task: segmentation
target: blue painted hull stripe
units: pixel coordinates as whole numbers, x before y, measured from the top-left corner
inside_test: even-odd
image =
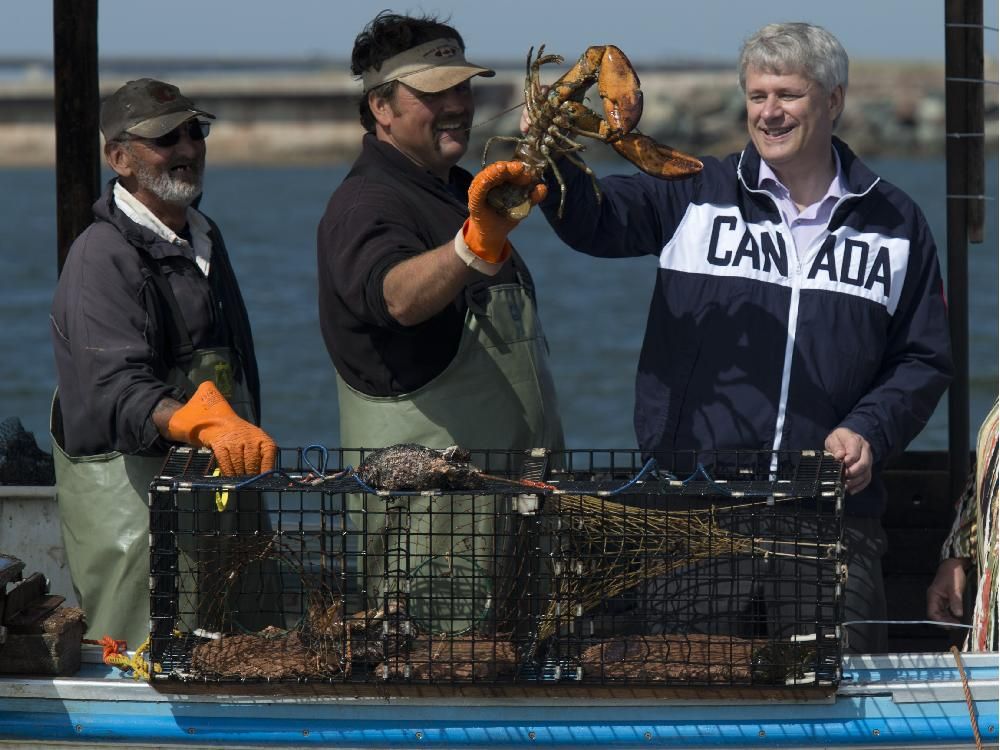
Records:
[[[491,746],[521,744],[607,746],[640,743],[649,746],[683,743],[707,747],[782,747],[822,742],[828,745],[893,744],[969,741],[972,737],[968,715],[888,717],[869,716],[843,720],[788,720],[705,722],[669,720],[665,721],[582,722],[550,721],[513,723],[493,710],[493,720],[455,721],[436,720],[392,721],[367,717],[352,720],[306,719],[296,722],[285,720],[136,714],[121,705],[122,713],[104,713],[14,712],[0,715],[0,738],[42,741],[119,742],[128,741],[282,745],[339,744],[378,747],[390,745],[439,746]],[[997,718],[995,705],[980,704],[980,731],[985,742],[996,741]],[[763,714],[768,712],[766,705],[757,707]]]

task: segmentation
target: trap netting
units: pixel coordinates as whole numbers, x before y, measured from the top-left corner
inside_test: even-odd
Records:
[[[390,472],[370,469],[388,454],[354,451],[283,451],[276,472],[239,481],[211,476],[211,453],[175,448],[151,490],[151,660],[162,667],[156,678],[208,681],[315,681],[328,683],[593,684],[644,686],[835,686],[840,676],[843,565],[841,544],[843,493],[840,463],[820,452],[774,453],[769,451],[681,452],[645,460],[635,451],[471,451],[471,457],[435,454],[413,445],[391,454]]]

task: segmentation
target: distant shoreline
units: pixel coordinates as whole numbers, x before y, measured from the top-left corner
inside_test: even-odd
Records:
[[[221,67],[196,73],[189,68],[172,70],[166,61],[133,61],[105,71],[101,94],[105,96],[123,80],[141,75],[161,76],[176,83],[203,107],[219,116],[210,138],[211,159],[219,164],[334,164],[352,160],[358,150],[362,133],[357,114],[359,84],[348,74],[317,63],[315,68],[273,71],[259,69],[262,64],[245,61],[246,68]],[[886,63],[852,62],[850,90],[838,133],[860,156],[942,157],[946,146],[943,64],[910,62]],[[697,154],[719,156],[741,148],[746,140],[743,99],[731,65],[713,64],[692,68],[648,66],[641,69],[644,110],[639,129],[663,143]],[[0,78],[0,167],[53,165],[56,153],[51,72],[37,69],[19,77]],[[472,154],[493,134],[515,135],[524,74],[521,67],[498,67],[496,78],[476,79],[477,123],[483,124],[473,132]],[[998,128],[997,87],[984,88],[986,108],[986,152],[996,151]]]

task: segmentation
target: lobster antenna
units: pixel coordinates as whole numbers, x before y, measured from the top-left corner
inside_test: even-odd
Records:
[[[487,119],[477,123],[475,123],[470,126],[470,130],[476,129],[496,120],[511,112],[524,106],[522,101],[499,112],[493,116]]]

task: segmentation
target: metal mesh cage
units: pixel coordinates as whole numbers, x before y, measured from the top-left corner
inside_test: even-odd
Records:
[[[471,451],[467,461],[437,455],[417,472],[427,489],[401,489],[391,475],[369,470],[383,454],[314,448],[282,451],[277,471],[241,481],[214,477],[210,452],[175,448],[151,489],[151,661],[162,666],[153,679],[373,684],[670,686],[799,688],[837,686],[841,653],[842,533],[843,488],[840,463],[821,452],[776,453],[768,451],[682,452],[643,458],[637,451]],[[372,485],[373,479],[386,480],[391,489]],[[415,465],[404,452],[400,465]]]

